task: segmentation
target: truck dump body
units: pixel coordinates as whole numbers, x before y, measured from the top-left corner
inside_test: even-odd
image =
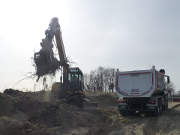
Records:
[[[166,111],[168,107],[168,94],[166,86],[167,82],[165,81],[165,77],[167,77],[169,81],[169,76],[165,75],[165,73],[161,73],[153,68],[149,70],[128,71],[124,72],[117,72],[116,77],[116,91],[117,93],[120,98],[118,106],[120,113],[135,112],[137,111],[142,112],[148,112],[159,113],[163,111]]]
[[[154,80],[155,72],[152,70],[143,70],[141,71],[137,71],[125,72],[121,72],[117,73],[116,82],[116,90],[119,96],[122,97],[150,97],[155,89],[155,84]]]

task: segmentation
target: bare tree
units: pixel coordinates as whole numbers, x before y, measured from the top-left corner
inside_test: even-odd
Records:
[[[87,74],[88,79],[89,77],[89,81],[86,80],[85,83],[91,90],[98,91],[113,92],[114,92],[114,88],[115,74],[115,70],[113,68],[109,68],[99,67],[95,70],[92,70],[89,75]]]

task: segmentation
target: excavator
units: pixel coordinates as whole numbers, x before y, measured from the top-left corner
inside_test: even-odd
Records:
[[[36,67],[36,75],[38,75],[38,81],[41,76],[51,73],[55,74],[56,69],[61,69],[61,73],[60,82],[57,82],[52,85],[52,91],[51,89],[52,97],[56,97],[60,99],[64,99],[69,103],[77,105],[81,107],[83,106],[83,100],[84,96],[83,91],[84,85],[83,78],[83,74],[79,67],[70,67],[68,60],[66,56],[65,50],[63,42],[62,37],[60,26],[58,19],[59,18],[53,17],[55,18],[52,18],[48,28],[45,32],[45,37],[40,44],[41,44],[42,49],[38,52],[34,54],[34,59]],[[58,51],[59,59],[55,58],[53,50],[53,46],[56,46]]]

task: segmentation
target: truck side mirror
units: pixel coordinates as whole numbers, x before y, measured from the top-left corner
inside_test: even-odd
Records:
[[[170,82],[170,77],[168,75],[167,80],[168,85]]]

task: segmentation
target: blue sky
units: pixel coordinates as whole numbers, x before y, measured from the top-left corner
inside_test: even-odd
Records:
[[[1,63],[0,72],[0,90],[8,87],[23,88],[28,88],[32,89],[34,82],[30,80],[26,80],[19,84],[15,85],[17,81],[23,78],[26,73],[34,71],[31,60],[32,54],[40,48],[39,43],[44,36],[44,32],[47,28],[50,20],[52,17],[57,16],[61,25],[64,43],[67,56],[73,61],[75,62],[74,66],[79,66],[85,73],[100,66],[119,68],[121,71],[125,70],[148,69],[155,65],[157,69],[164,68],[171,77],[176,89],[180,89],[179,77],[180,73],[179,68],[180,64],[179,60],[180,54],[180,26],[180,0],[97,0],[99,1],[85,0],[31,0],[27,1],[21,0],[12,1],[12,0],[0,1],[0,14],[1,18],[0,25],[0,47],[0,59]]]

